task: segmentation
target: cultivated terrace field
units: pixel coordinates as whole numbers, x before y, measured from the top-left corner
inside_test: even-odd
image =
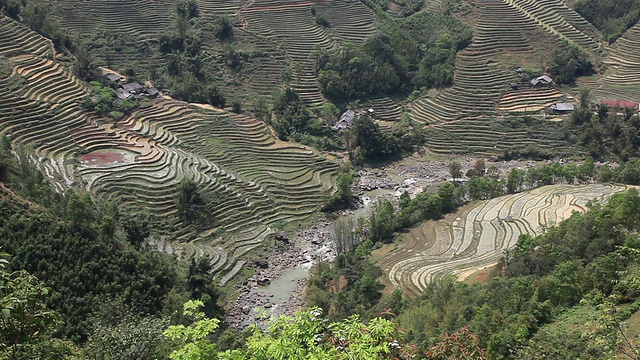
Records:
[[[640,198],[634,185],[640,184],[640,0],[0,0],[0,345],[2,359],[417,359],[567,359],[640,358],[639,311]],[[266,332],[257,326],[242,334],[237,330],[268,312],[290,314],[305,305],[309,308],[290,318],[282,317]],[[482,281],[468,281],[482,269]]]
[[[199,13],[196,20],[183,21],[174,11],[176,1],[48,0],[52,6],[51,14],[64,29],[87,44],[88,51],[99,65],[106,66],[140,79],[151,79],[189,98],[194,93],[180,88],[177,77],[192,78],[217,87],[227,99],[226,106],[235,100],[248,108],[256,97],[263,97],[269,102],[274,91],[289,83],[308,107],[317,109],[328,102],[326,94],[330,91],[318,82],[318,53],[337,54],[347,42],[359,48],[376,34],[385,33],[408,47],[429,47],[438,44],[437,36],[416,40],[414,45],[396,36],[396,30],[408,32],[414,37],[430,25],[419,25],[450,13],[462,23],[470,24],[472,37],[460,43],[451,59],[440,58],[448,69],[445,81],[422,81],[424,74],[412,61],[419,61],[423,55],[400,54],[391,64],[400,76],[398,87],[363,95],[360,100],[376,111],[377,119],[384,128],[390,128],[406,114],[417,124],[428,125],[425,143],[438,153],[477,153],[499,155],[525,142],[543,148],[555,148],[557,154],[566,155],[576,151],[568,141],[556,138],[558,123],[541,126],[551,131],[522,139],[522,128],[515,129],[515,137],[496,138],[491,128],[493,121],[511,118],[520,121],[524,115],[539,115],[541,110],[558,101],[574,101],[581,86],[592,88],[592,100],[611,99],[638,102],[638,81],[634,51],[638,25],[633,26],[614,42],[606,41],[603,33],[572,8],[575,2],[559,0],[532,1],[518,0],[434,0],[417,2],[355,1],[238,0],[221,2],[200,0],[194,1]],[[531,88],[528,80],[545,73],[562,77],[555,57],[560,56],[566,64],[569,59],[560,53],[569,46],[587,57],[593,66],[593,72],[576,70],[577,80],[561,87]],[[166,35],[173,39],[181,38],[198,45],[199,55],[188,55],[180,49],[176,52],[158,51],[158,40]],[[432,33],[448,32],[456,37],[458,29],[449,24],[431,29]],[[229,24],[231,36],[218,36],[221,23]],[[527,70],[525,74],[515,72],[518,67]],[[434,74],[442,69],[431,68]],[[346,100],[339,107],[348,107]]]
[[[397,244],[389,245],[378,251],[385,255],[377,262],[385,272],[394,288],[399,287],[409,294],[418,295],[423,292],[427,284],[449,274],[454,274],[464,277],[476,271],[495,264],[507,251],[515,246],[521,234],[537,235],[543,233],[545,229],[567,219],[574,211],[583,212],[587,210],[587,203],[593,201],[604,202],[615,193],[626,190],[625,186],[601,185],[550,185],[525,192],[472,203],[438,221],[429,221],[409,230]]]
[[[51,179],[59,191],[86,191],[102,201],[116,201],[124,211],[147,211],[158,228],[157,247],[186,257],[208,254],[215,270],[231,276],[241,269],[243,255],[284,224],[308,218],[333,194],[338,165],[310,148],[277,140],[268,124],[276,123],[270,108],[274,93],[285,88],[294,90],[305,108],[312,110],[308,123],[316,138],[325,136],[323,122],[360,101],[375,112],[374,118],[383,131],[395,134],[396,143],[369,142],[375,149],[364,154],[396,154],[422,142],[431,153],[473,153],[483,156],[511,154],[582,155],[587,153],[569,134],[561,116],[550,117],[540,112],[557,101],[575,102],[580,85],[591,87],[591,99],[638,101],[638,25],[616,21],[616,35],[603,36],[603,25],[590,18],[592,24],[573,9],[574,2],[555,0],[431,0],[422,2],[255,0],[248,1],[52,0],[26,4],[19,18],[8,2],[5,12],[24,21],[24,25],[5,14],[0,19],[0,129],[25,156]],[[157,87],[166,95],[145,101],[124,112],[89,112],[83,104],[95,94],[85,81],[100,78],[96,66],[117,71],[130,80]],[[191,198],[198,211],[183,208],[176,200],[184,181],[194,182],[200,194]],[[332,141],[314,141],[319,149],[352,151],[349,138],[338,136]],[[559,83],[539,88],[530,87],[530,79],[550,73]],[[393,131],[400,122],[403,129],[412,128],[415,141]],[[584,12],[593,5],[586,0],[577,9]],[[348,99],[332,99],[332,94],[347,94]],[[298,116],[282,110],[277,116]],[[36,33],[49,34],[53,42]],[[376,66],[359,63],[364,58]]]
[[[0,18],[0,57],[6,70],[0,77],[0,127],[17,148],[23,148],[25,157],[20,160],[34,164],[51,179],[59,191],[72,190],[91,193],[103,202],[115,201],[123,211],[149,213],[157,226],[160,249],[183,256],[211,255],[215,270],[231,275],[240,269],[242,255],[257,245],[276,228],[292,221],[304,219],[317,210],[332,192],[337,165],[321,157],[312,150],[298,145],[277,141],[264,124],[251,117],[229,113],[221,109],[196,107],[183,102],[163,98],[151,100],[125,117],[115,121],[86,111],[81,103],[90,92],[89,88],[76,77],[64,57],[54,56],[55,51],[49,41],[7,17]],[[193,180],[208,203],[206,215],[192,224],[179,217],[177,198],[179,184],[186,179]]]

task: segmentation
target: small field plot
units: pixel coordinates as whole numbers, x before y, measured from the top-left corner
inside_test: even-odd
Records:
[[[624,191],[627,187],[611,185],[593,184],[580,186],[568,185],[558,185],[546,186],[526,192],[473,203],[446,217],[442,220],[425,222],[406,233],[399,244],[393,244],[378,251],[388,253],[378,259],[378,264],[389,277],[389,282],[395,287],[401,287],[407,294],[418,295],[429,282],[448,274],[462,275],[493,264],[499,260],[505,250],[515,246],[519,236],[524,233],[535,235],[540,234],[545,228],[568,218],[574,211],[585,212],[587,202],[594,199],[603,202],[617,192]]]

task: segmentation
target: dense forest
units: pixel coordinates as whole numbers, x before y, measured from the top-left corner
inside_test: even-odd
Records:
[[[454,63],[456,54],[471,42],[471,28],[448,11],[443,13],[434,13],[420,12],[399,20],[385,19],[382,32],[366,41],[363,45],[358,47],[346,42],[338,52],[331,54],[324,50],[318,50],[316,54],[317,62],[318,78],[325,96],[332,101],[339,102],[365,98],[375,95],[391,94],[401,92],[407,93],[414,90],[451,85],[453,78]]]
[[[575,10],[598,29],[602,32],[606,40],[611,43],[619,37],[628,29],[637,23],[640,18],[640,1],[636,0],[621,0],[617,1],[595,0],[578,0],[575,4]]]

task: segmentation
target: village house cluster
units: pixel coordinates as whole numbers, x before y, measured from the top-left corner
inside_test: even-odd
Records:
[[[636,102],[605,99],[600,101],[599,103],[591,103],[589,108],[593,111],[597,111],[601,106],[605,106],[609,109],[616,109],[620,112],[632,111],[635,114],[640,115],[639,104]],[[567,114],[573,112],[575,109],[575,104],[572,102],[558,102],[550,105],[546,110],[547,113],[552,114]],[[544,88],[557,87],[553,79],[548,75],[544,74],[533,79],[528,84],[533,88]],[[514,90],[518,89],[520,85],[517,83],[510,83],[510,87]],[[525,72],[524,68],[520,67],[515,70],[517,73],[521,74]]]
[[[117,99],[114,101],[118,102],[128,100],[138,99],[145,98],[155,98],[161,93],[154,87],[145,88],[140,84],[136,82],[128,83],[122,84],[116,89],[117,95]],[[120,76],[114,73],[110,73],[105,75],[106,79],[115,83],[120,84],[124,79]]]

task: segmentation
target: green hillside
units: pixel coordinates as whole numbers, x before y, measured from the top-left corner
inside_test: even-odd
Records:
[[[74,73],[67,57],[61,55],[51,58],[55,51],[50,42],[7,17],[3,17],[0,35],[4,40],[0,53],[8,71],[2,76],[1,124],[2,134],[9,137],[14,147],[24,149],[26,161],[30,161],[52,180],[58,191],[72,190],[90,193],[101,202],[115,201],[124,212],[148,212],[154,222],[159,247],[188,258],[196,253],[210,255],[214,260],[214,268],[226,273],[238,271],[237,261],[276,228],[292,221],[304,219],[319,208],[332,192],[337,165],[323,158],[309,148],[276,140],[264,124],[251,117],[229,113],[220,109],[196,107],[183,102],[162,98],[146,101],[144,105],[115,121],[94,112],[87,112],[82,105],[91,91]],[[185,179],[191,179],[207,202],[202,211],[208,216],[191,222],[179,217],[177,203],[178,185]]]
[[[640,112],[640,2],[636,0],[75,0],[0,0],[0,358],[13,359],[494,359],[638,359],[638,253],[640,161]],[[281,304],[257,293],[289,267],[303,262],[308,281],[288,284],[294,291],[291,303]],[[290,313],[304,303],[305,310],[267,325],[265,311]],[[465,176],[459,162],[475,164]],[[260,324],[244,332],[248,318]],[[354,218],[369,211],[369,219]]]

